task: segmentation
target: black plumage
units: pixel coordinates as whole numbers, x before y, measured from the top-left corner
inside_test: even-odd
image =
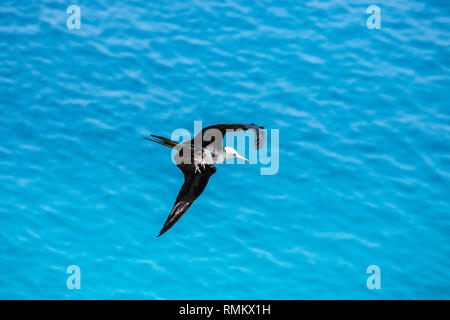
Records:
[[[266,136],[265,134],[264,127],[253,124],[217,124],[206,127],[201,130],[202,140],[202,147],[204,148],[208,146],[213,142],[217,148],[222,148],[223,143],[223,139],[226,133],[229,132],[245,130],[252,130],[255,134],[255,145],[256,149],[260,149],[264,145]],[[191,144],[193,147],[196,140],[200,133],[193,139],[189,141],[185,142],[185,144]],[[214,139],[214,132],[216,129],[218,134],[220,131],[220,135],[217,135],[219,139]],[[213,135],[210,141],[208,132],[210,132],[210,135]]]
[[[186,165],[182,164],[177,166],[183,171],[185,180],[180,190],[172,210],[158,236],[159,237],[174,225],[189,208],[197,197],[203,192],[210,178],[216,171],[216,167],[213,165],[205,165],[205,167],[200,167],[200,172],[195,172],[194,165]]]
[[[216,171],[216,167],[212,164],[198,163],[194,156],[197,146],[195,146],[195,138],[189,141],[181,143],[177,143],[169,139],[151,134],[151,138],[144,138],[146,139],[171,148],[178,150],[176,161],[178,168],[184,173],[184,182],[180,190],[173,207],[165,223],[158,236],[159,237],[172,227],[184,214],[189,208],[195,200],[204,190],[210,178]],[[209,130],[216,130],[217,135],[214,135],[218,138],[207,141],[202,140],[201,152],[203,156],[204,150],[209,149],[221,152],[223,148],[222,144],[224,135],[229,131],[252,130],[255,134],[255,145],[258,150],[264,145],[266,136],[263,128],[254,124],[219,124],[206,127],[202,129],[202,135],[208,135]],[[190,151],[191,156],[187,159],[182,160],[182,152]],[[211,146],[212,142],[215,145]]]

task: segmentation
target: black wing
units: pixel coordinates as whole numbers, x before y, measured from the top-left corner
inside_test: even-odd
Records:
[[[222,148],[223,144],[223,138],[227,132],[245,130],[250,130],[254,131],[255,135],[255,145],[256,149],[260,149],[264,144],[266,139],[266,135],[263,126],[259,126],[254,124],[216,124],[218,125],[213,125],[203,128],[201,132],[202,138],[203,136],[202,147],[204,148],[212,143],[214,143],[218,148]],[[195,138],[185,143],[190,144],[194,146],[195,139],[200,137],[200,132]],[[215,139],[216,135],[215,133],[220,133],[220,135]],[[218,132],[214,130],[218,130]]]
[[[195,166],[183,164],[177,166],[183,171],[185,179],[184,183],[178,195],[172,210],[158,236],[159,237],[174,225],[183,215],[187,211],[194,201],[204,190],[211,176],[217,169],[212,165],[199,166],[200,172],[195,173]]]

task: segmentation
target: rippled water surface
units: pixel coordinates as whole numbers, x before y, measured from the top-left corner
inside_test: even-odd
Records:
[[[0,298],[103,299],[133,298],[156,299],[385,299],[450,298],[450,207],[449,203],[450,171],[449,72],[450,6],[444,1],[376,1],[381,10],[381,30],[366,28],[368,1],[343,1],[174,1],[39,1],[4,1],[0,7]],[[182,174],[170,160],[170,150],[142,139],[148,132],[170,137],[173,130],[182,127],[192,132],[194,119],[206,125],[231,122],[256,123],[280,131],[279,170],[276,175],[260,175],[261,165],[220,165],[205,191],[180,221],[162,237],[156,238],[183,181]],[[71,3],[81,7],[81,29],[68,30],[66,8]],[[381,290],[369,290],[366,285],[368,265],[378,265],[381,270]],[[81,270],[81,291],[66,288],[68,265],[78,265]]]

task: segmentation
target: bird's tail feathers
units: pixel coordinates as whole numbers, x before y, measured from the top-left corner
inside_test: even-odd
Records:
[[[151,133],[151,138],[144,137],[144,139],[155,142],[164,146],[171,148],[173,148],[179,144],[169,139],[160,136],[152,135]]]

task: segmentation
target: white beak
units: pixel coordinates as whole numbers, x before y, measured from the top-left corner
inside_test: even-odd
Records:
[[[237,154],[235,157],[235,158],[243,160],[247,162],[248,164],[249,162],[249,160]]]

